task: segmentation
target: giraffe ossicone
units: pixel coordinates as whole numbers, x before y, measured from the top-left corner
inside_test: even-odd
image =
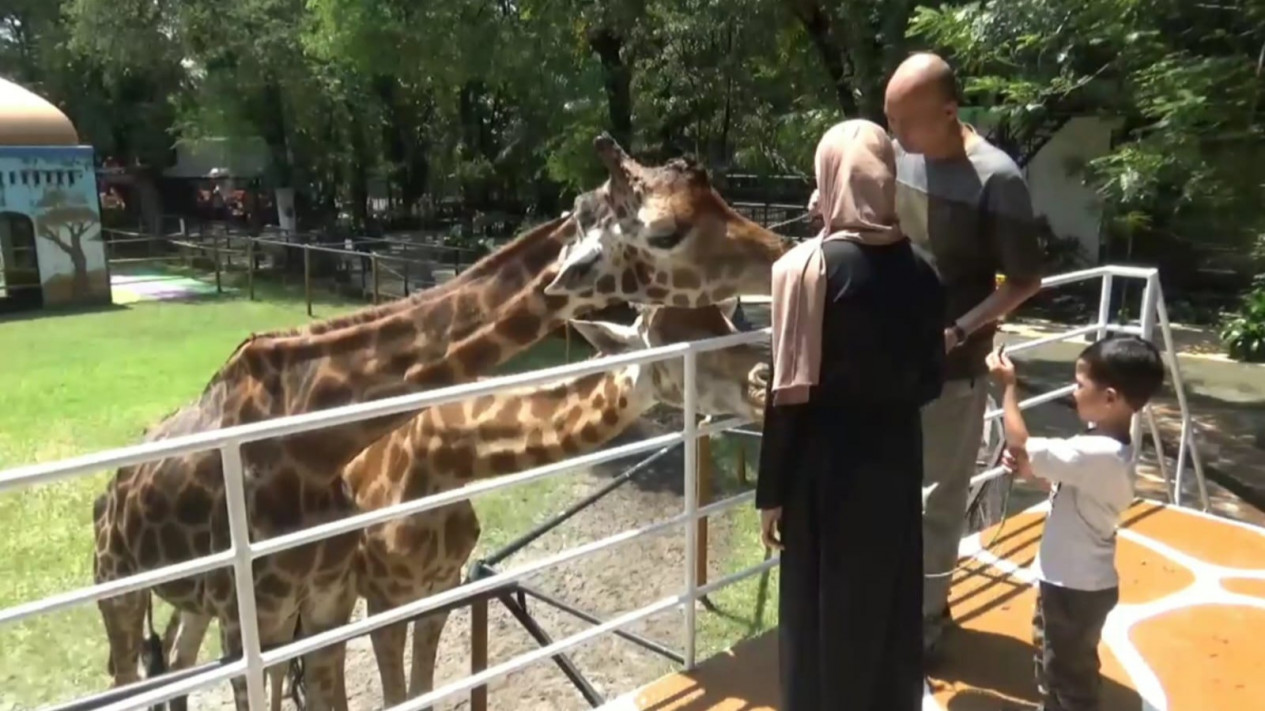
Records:
[[[785,250],[787,242],[733,210],[714,189],[706,170],[690,159],[676,158],[660,166],[645,166],[635,160],[611,137],[604,134],[595,139],[595,149],[610,178],[585,199],[605,203],[592,220],[580,224],[580,239],[566,250],[554,279],[545,288],[546,295],[613,294],[626,301],[683,307],[707,306],[740,294],[769,294],[772,264]]]

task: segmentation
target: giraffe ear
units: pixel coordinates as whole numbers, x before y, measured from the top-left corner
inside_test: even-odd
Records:
[[[612,355],[627,352],[641,347],[642,341],[635,325],[626,325],[617,323],[601,321],[571,320],[569,325],[598,351],[599,355]]]
[[[602,272],[600,264],[604,255],[599,236],[587,235],[578,241],[570,243],[561,257],[556,276],[544,289],[546,295],[567,295],[593,288]]]

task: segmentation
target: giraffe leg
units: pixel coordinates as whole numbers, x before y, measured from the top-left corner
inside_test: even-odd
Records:
[[[270,695],[270,711],[280,711],[282,706],[283,698],[283,685],[285,680],[288,663],[286,664],[275,665],[267,670]]]
[[[119,687],[138,681],[140,677],[138,665],[144,643],[144,621],[150,591],[137,591],[98,601],[98,606],[107,635],[109,646],[108,670],[112,677],[114,686]]]
[[[196,663],[197,657],[212,618],[208,615],[175,611],[164,633],[163,651],[168,661],[168,673],[192,667]],[[170,711],[185,711],[187,707],[187,697],[178,697],[169,703]]]
[[[322,648],[304,656],[304,677],[306,684],[309,711],[347,711],[348,703],[345,681],[345,642]],[[309,597],[301,606],[300,617],[304,636],[314,635],[346,624],[352,615],[357,597],[354,586],[348,583]]]
[[[284,686],[292,661],[287,661],[267,668],[268,682],[270,693],[270,711],[281,711],[284,695]],[[285,627],[287,631],[286,638],[292,641],[296,636],[297,616],[289,621]]]
[[[413,651],[410,678],[409,697],[414,698],[433,690],[436,657],[441,635],[449,615],[448,611],[432,612],[413,623]]]
[[[236,612],[229,615],[221,615],[218,620],[220,624],[221,644],[224,654],[230,659],[240,657],[243,653],[241,634]],[[244,677],[239,676],[234,678],[230,681],[233,690],[234,704],[237,711],[252,711],[250,707],[246,681]]]
[[[401,703],[407,699],[407,689],[405,684],[404,653],[407,634],[407,621],[381,628],[371,633],[371,638],[382,685],[383,707],[390,707]],[[383,594],[366,595],[367,613],[371,616],[397,607],[392,601],[387,600]]]
[[[432,612],[413,623],[413,651],[411,664],[409,698],[415,698],[433,690],[436,658],[441,635],[449,616],[449,611]],[[461,566],[453,566],[449,574],[433,581],[421,596],[430,596],[454,588],[460,584]]]

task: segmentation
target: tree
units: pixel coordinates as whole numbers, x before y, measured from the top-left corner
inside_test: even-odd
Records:
[[[1185,232],[1233,242],[1254,238],[1262,226],[1260,186],[1265,175],[1259,150],[1264,107],[1260,101],[1265,48],[1265,2],[1248,0],[1234,4],[1204,4],[1170,0],[1014,0],[1006,2],[974,2],[942,9],[920,9],[910,32],[950,55],[966,77],[966,93],[974,101],[993,108],[1000,120],[997,138],[1022,164],[1069,115],[1088,114],[1119,117],[1122,127],[1116,149],[1086,166],[1085,178],[1098,188],[1116,233],[1180,236]]]
[[[59,190],[48,190],[34,206],[40,210],[36,219],[39,234],[54,244],[68,256],[73,264],[72,295],[76,300],[89,296],[92,289],[84,247],[84,240],[100,239],[100,227],[99,216],[82,195]]]

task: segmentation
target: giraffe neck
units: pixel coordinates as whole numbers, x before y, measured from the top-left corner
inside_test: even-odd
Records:
[[[480,366],[490,368],[542,338],[556,320],[543,310],[567,306],[566,298],[545,303],[538,282],[553,273],[551,266],[576,229],[570,217],[539,226],[475,265],[463,288],[441,290],[437,297],[417,296],[403,301],[396,310],[379,311],[380,318],[360,322],[354,314],[313,328],[311,333],[287,332],[254,336],[239,347],[204,390],[196,409],[214,415],[214,426],[227,426],[356,403],[417,391],[425,387],[457,383],[481,373]],[[247,445],[243,453],[261,474],[286,454],[300,472],[330,482],[340,466],[415,413],[406,413]],[[526,336],[522,326],[538,312],[541,330]],[[498,349],[498,334],[509,334],[516,348]],[[480,361],[489,350],[490,344],[495,357]],[[453,358],[464,358],[457,368]]]
[[[404,478],[399,488],[403,498],[415,498],[460,485],[474,479],[499,476],[562,460],[594,449],[616,437],[654,405],[655,397],[647,366],[634,365],[608,372],[596,373],[542,387],[483,396],[427,409],[406,428],[402,428],[359,455],[345,470],[345,478],[362,500],[378,477]]]

